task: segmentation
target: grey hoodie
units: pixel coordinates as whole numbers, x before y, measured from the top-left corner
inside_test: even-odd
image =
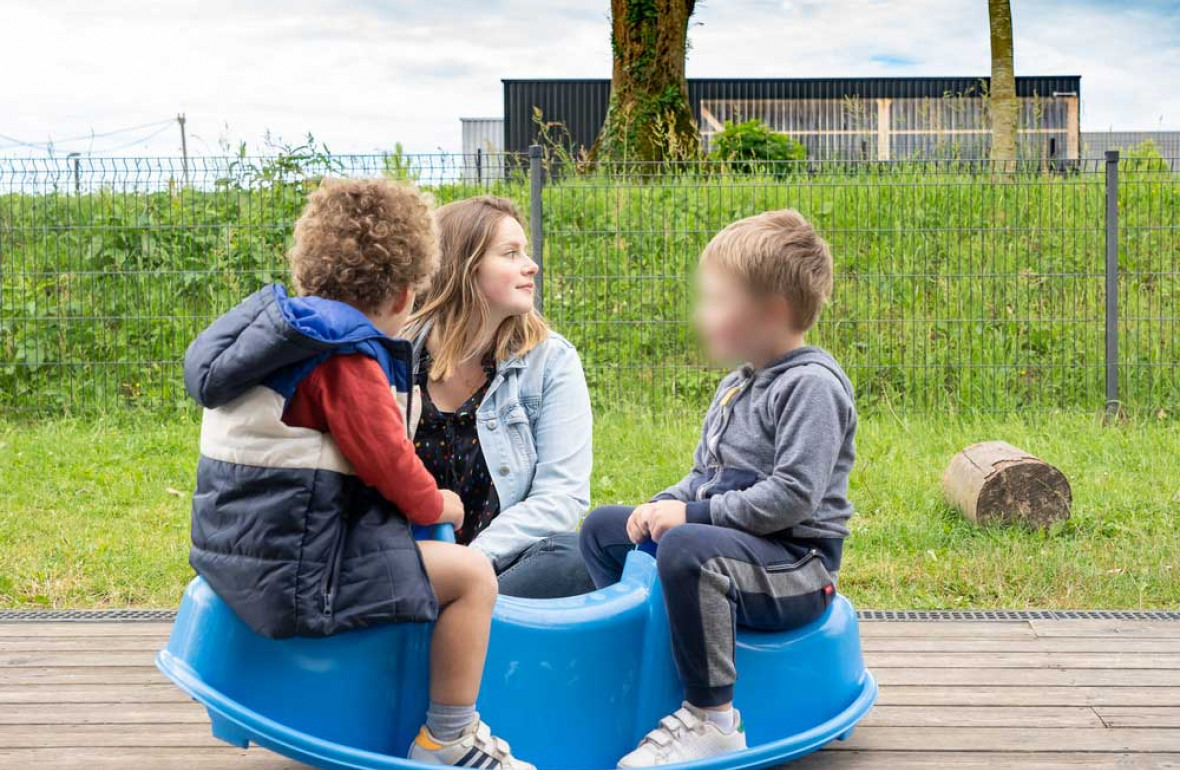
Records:
[[[854,440],[857,423],[852,386],[842,369],[825,350],[809,346],[796,349],[760,370],[745,366],[724,378],[705,417],[701,440],[696,449],[692,471],[678,483],[654,498],[686,501],[688,521],[724,526],[775,539],[842,538],[849,534],[846,523],[854,511],[847,497],[849,474],[855,458]]]

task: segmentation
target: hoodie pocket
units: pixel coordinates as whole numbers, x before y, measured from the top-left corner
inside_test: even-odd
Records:
[[[698,498],[702,499],[732,491],[739,491],[747,489],[762,479],[761,475],[752,470],[731,468],[723,466],[715,470],[713,476],[698,488]]]

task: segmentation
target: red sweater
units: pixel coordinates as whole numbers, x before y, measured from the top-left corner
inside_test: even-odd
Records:
[[[358,478],[367,485],[374,487],[412,522],[422,525],[435,523],[442,514],[442,499],[437,484],[416,454],[413,442],[409,439],[401,409],[392,394],[387,377],[377,362],[364,354],[332,355],[300,382],[286,408],[283,420],[288,425],[313,429],[331,434],[340,450],[353,466]]]

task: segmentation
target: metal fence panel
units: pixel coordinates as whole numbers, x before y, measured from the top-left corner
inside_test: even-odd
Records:
[[[837,271],[835,296],[810,339],[834,352],[855,382],[862,405],[910,409],[1012,410],[1027,407],[1099,408],[1103,401],[1103,178],[1101,165],[1091,163],[1069,174],[1003,173],[985,164],[770,164],[750,173],[712,177],[709,169],[632,168],[624,183],[611,171],[559,181],[545,188],[549,274],[546,312],[581,348],[591,381],[603,400],[635,400],[657,406],[669,400],[701,401],[711,395],[719,374],[698,354],[690,326],[691,275],[699,252],[712,235],[733,220],[770,209],[793,207],[813,221],[832,246]]]
[[[212,319],[267,282],[288,279],[285,258],[293,224],[309,194],[325,174],[414,180],[431,191],[440,203],[487,191],[507,195],[528,206],[524,176],[473,181],[475,157],[389,155],[306,158],[196,158],[104,159],[0,160],[0,410],[7,412],[113,408],[118,406],[179,407],[186,404],[179,365],[189,341]]]
[[[691,330],[692,273],[707,239],[732,220],[772,208],[794,207],[810,218],[832,245],[837,267],[836,292],[812,340],[831,349],[853,378],[862,408],[998,410],[1059,408],[1099,410],[1106,399],[1106,169],[1103,161],[1002,171],[984,162],[807,162],[728,168],[706,163],[599,165],[576,170],[550,159],[532,161],[523,156],[499,156],[500,178],[472,172],[486,157],[387,155],[309,158],[198,158],[184,165],[180,159],[0,159],[0,413],[143,407],[184,408],[179,362],[188,343],[209,320],[267,281],[285,279],[291,225],[322,174],[413,179],[443,203],[484,191],[506,196],[533,215],[533,241],[544,241],[544,312],[581,352],[596,403],[661,409],[697,408],[711,396],[722,370],[702,358]],[[1134,159],[1117,164],[1118,401],[1131,408],[1173,408],[1180,402],[1177,267],[1180,262],[1180,178],[1166,161]]]
[[[1118,261],[1120,268],[1118,280],[1118,335],[1119,389],[1121,402],[1131,407],[1173,409],[1180,405],[1180,172],[1180,159],[1124,158],[1118,164]]]

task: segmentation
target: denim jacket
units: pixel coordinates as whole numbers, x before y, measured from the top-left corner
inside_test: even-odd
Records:
[[[470,543],[491,559],[499,571],[533,543],[558,533],[574,531],[588,506],[592,463],[592,414],[587,384],[577,351],[567,339],[551,331],[546,340],[524,355],[497,364],[497,371],[477,412],[477,431],[483,453],[500,502],[501,513]],[[417,354],[430,330],[427,326],[413,343]]]

